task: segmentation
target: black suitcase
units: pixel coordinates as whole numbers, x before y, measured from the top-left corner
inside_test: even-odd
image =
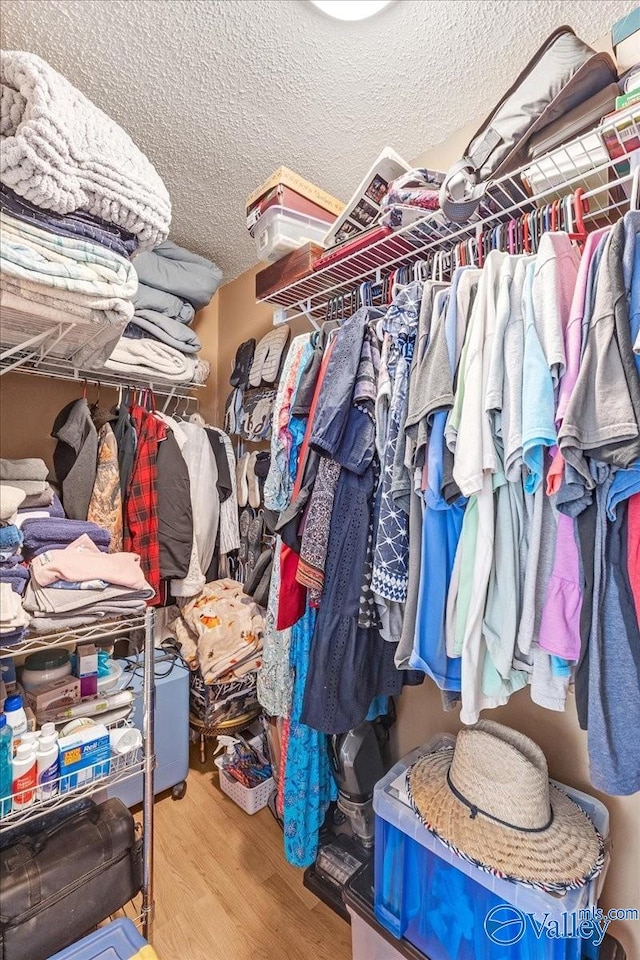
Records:
[[[83,936],[133,898],[141,889],[142,862],[141,839],[136,839],[134,819],[126,807],[119,799],[111,799],[100,805],[93,805],[53,825],[49,824],[38,834],[23,834],[9,847],[0,851],[0,960],[44,960]]]

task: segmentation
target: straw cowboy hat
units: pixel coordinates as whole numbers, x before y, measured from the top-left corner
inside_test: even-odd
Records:
[[[411,802],[425,826],[456,853],[485,870],[500,876],[552,892],[561,892],[584,885],[601,872],[604,861],[604,842],[585,813],[562,791],[549,783],[546,759],[541,749],[526,736],[493,721],[482,721],[458,733],[454,748],[440,751],[419,759],[409,771],[407,781]]]

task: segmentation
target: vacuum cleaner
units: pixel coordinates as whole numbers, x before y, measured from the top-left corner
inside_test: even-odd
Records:
[[[373,791],[375,785],[390,769],[389,731],[395,720],[395,710],[390,700],[390,712],[371,721],[365,721],[349,732],[328,738],[330,759],[339,794],[337,802],[331,805],[320,834],[316,861],[304,872],[304,885],[347,921],[349,917],[342,896],[343,889],[354,874],[372,859],[374,838]]]

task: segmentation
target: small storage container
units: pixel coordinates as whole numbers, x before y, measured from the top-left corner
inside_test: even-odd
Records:
[[[493,908],[507,904],[542,921],[545,915],[562,923],[564,914],[596,905],[605,872],[582,888],[569,891],[561,897],[493,876],[458,856],[426,829],[409,804],[405,786],[407,770],[419,757],[453,743],[453,738],[442,736],[414,751],[396,765],[376,786],[374,792],[375,832],[375,916],[397,938],[404,937],[432,960],[504,960],[506,949],[510,960],[580,960],[582,943],[579,938],[550,939],[536,934],[528,922],[520,939],[507,947],[492,941],[485,930],[485,919]],[[583,809],[607,841],[609,833],[608,810],[597,799],[559,784]]]
[[[302,214],[288,208],[276,205],[269,208],[259,219],[252,231],[259,259],[265,261],[274,262],[294,250],[308,243],[322,244],[322,241],[328,230],[328,224],[324,221]]]
[[[220,789],[248,814],[252,815],[265,807],[275,787],[273,776],[252,788],[247,787],[227,774],[223,768],[223,757],[216,757],[215,762],[219,772]]]
[[[133,960],[137,960],[139,952],[144,946],[144,960],[157,960],[157,955],[138,931],[134,923],[129,919],[122,918],[111,922],[79,941],[51,957],[50,960]]]

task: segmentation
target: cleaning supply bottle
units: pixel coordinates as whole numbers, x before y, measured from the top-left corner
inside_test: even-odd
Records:
[[[6,816],[11,810],[12,803],[11,799],[12,785],[12,761],[13,757],[12,736],[12,732],[11,728],[7,723],[6,717],[3,712],[0,716],[0,818]]]
[[[53,722],[46,722],[42,724],[39,733],[41,738],[46,737],[52,737],[56,740],[58,739],[59,735],[55,725]]]
[[[232,765],[237,755],[236,747],[240,741],[228,735],[222,735],[218,737],[218,746],[214,752],[214,756],[223,749],[225,750],[222,760],[222,766],[225,768]]]
[[[20,744],[13,759],[12,770],[13,810],[20,810],[30,806],[34,803],[36,797],[37,777],[37,769],[36,752],[32,744]]]
[[[7,723],[12,730],[14,755],[21,741],[21,735],[27,731],[27,719],[21,696],[17,694],[9,696],[5,701],[4,708]]]
[[[54,796],[58,793],[60,771],[58,746],[55,738],[50,736],[41,738],[39,744],[36,758],[37,762],[37,799],[44,800]]]

